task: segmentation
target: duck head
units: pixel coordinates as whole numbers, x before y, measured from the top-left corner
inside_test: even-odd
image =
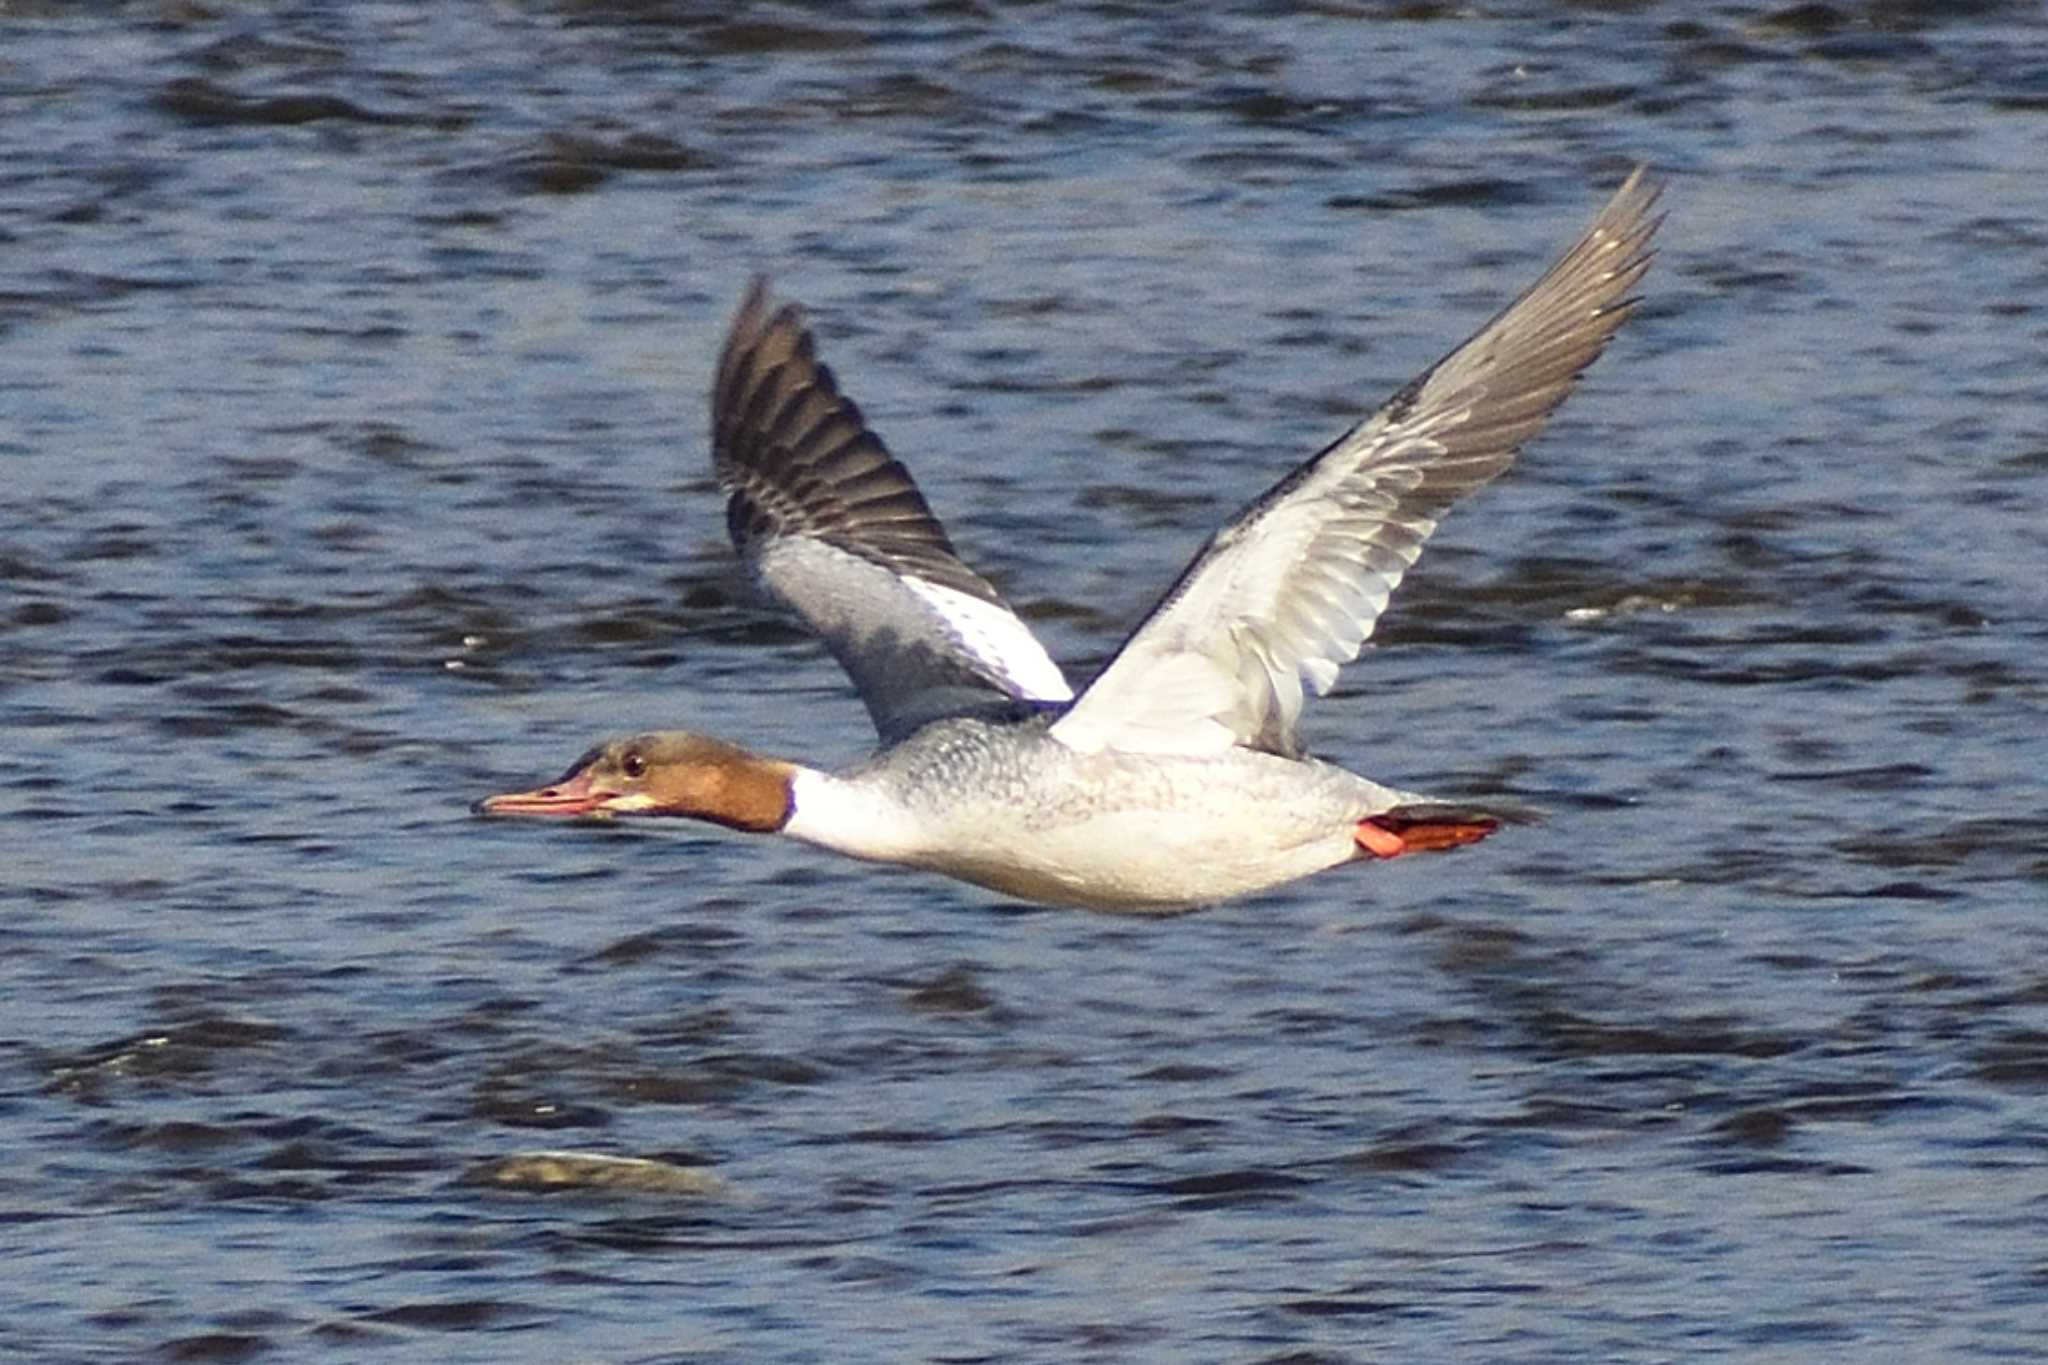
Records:
[[[668,730],[615,739],[593,748],[577,760],[561,778],[537,788],[486,797],[473,808],[480,814],[498,816],[674,816],[698,819],[749,832],[775,832],[788,823],[793,807],[790,785],[795,765],[762,757],[740,747],[689,732]]]

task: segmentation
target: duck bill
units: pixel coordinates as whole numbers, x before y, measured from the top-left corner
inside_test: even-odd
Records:
[[[473,809],[483,815],[572,817],[610,814],[605,805],[616,794],[598,789],[588,771],[576,772],[548,785],[533,789],[490,796],[476,803]]]

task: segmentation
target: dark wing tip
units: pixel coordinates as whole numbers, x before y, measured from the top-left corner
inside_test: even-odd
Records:
[[[893,456],[820,358],[801,309],[793,303],[776,304],[766,276],[757,276],[742,299],[721,352],[712,394],[713,468],[729,499],[726,519],[734,544],[743,554],[762,538],[780,534],[810,535],[890,568],[1000,605],[997,591],[963,562],[906,468]]]
[[[1463,409],[1463,418],[1440,438],[1444,447],[1417,489],[1421,504],[1434,511],[1491,480],[1510,465],[1520,447],[1536,435],[1631,315],[1638,301],[1634,292],[1655,258],[1650,243],[1664,216],[1652,211],[1664,189],[1639,165],[1623,181],[1592,222],[1539,279],[1416,382],[1404,388],[1389,407],[1391,420],[1400,424],[1418,413],[1448,414]]]

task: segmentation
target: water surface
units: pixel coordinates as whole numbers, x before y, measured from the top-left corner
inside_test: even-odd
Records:
[[[2048,390],[2042,359],[2044,24],[2031,3],[1923,6],[795,7],[533,4],[484,7],[18,7],[0,19],[0,990],[0,1351],[27,1359],[338,1357],[763,1360],[1991,1359],[2032,1353],[2048,1325],[2047,1132]],[[976,562],[1085,674],[1216,523],[1475,327],[1537,274],[1637,160],[1671,181],[1643,309],[1515,472],[1448,520],[1363,659],[1309,716],[1315,749],[1390,782],[1541,805],[1551,818],[1459,854],[1329,875],[1253,900],[1159,923],[1017,907],[975,889],[704,829],[479,823],[469,801],[550,774],[607,731],[682,724],[825,763],[861,754],[866,721],[829,659],[746,589],[707,472],[704,393],[726,319],[756,269],[811,308],[826,354]]]

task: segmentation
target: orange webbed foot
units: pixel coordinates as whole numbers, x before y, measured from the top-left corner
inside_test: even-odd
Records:
[[[1361,821],[1354,829],[1354,838],[1361,848],[1373,858],[1387,859],[1417,852],[1442,851],[1479,841],[1497,830],[1500,822],[1492,817],[1480,816],[1460,819],[1413,817],[1393,811]]]

